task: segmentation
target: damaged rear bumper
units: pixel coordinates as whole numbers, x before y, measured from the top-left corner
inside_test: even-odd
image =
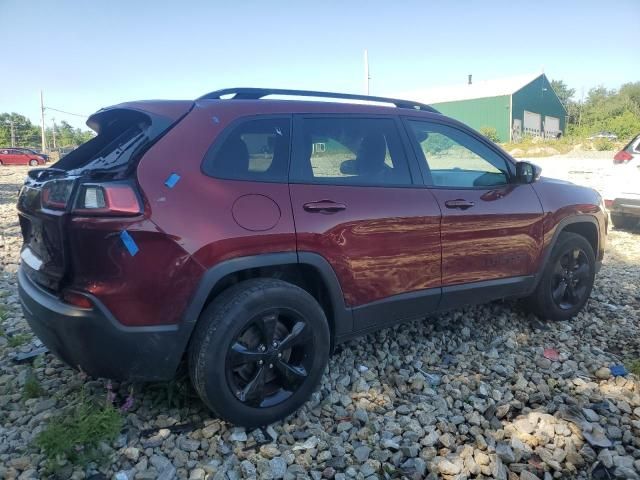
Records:
[[[33,331],[50,351],[67,364],[92,376],[133,381],[159,381],[173,378],[186,344],[185,334],[176,326],[126,327],[119,323],[96,298],[91,298],[95,306],[89,309],[79,308],[65,303],[30,280],[21,267],[18,272],[19,294],[25,317]]]

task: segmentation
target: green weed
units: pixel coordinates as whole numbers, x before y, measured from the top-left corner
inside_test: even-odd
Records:
[[[7,336],[8,344],[10,347],[15,348],[20,346],[30,341],[31,337],[30,335],[26,334],[15,334],[17,335]]]
[[[632,373],[640,377],[640,359],[636,359],[628,362],[628,370]]]
[[[22,396],[25,400],[29,399],[36,398],[43,396],[45,392],[39,381],[34,373],[31,371],[27,374],[23,389]]]
[[[70,407],[67,411],[51,420],[42,432],[38,434],[34,442],[36,447],[42,450],[47,459],[47,468],[50,472],[54,472],[67,462],[76,465],[85,465],[91,462],[103,464],[108,460],[104,452],[99,449],[100,442],[112,442],[121,430],[123,420],[120,412],[110,404],[104,405],[99,405],[85,398],[83,391],[77,405]]]

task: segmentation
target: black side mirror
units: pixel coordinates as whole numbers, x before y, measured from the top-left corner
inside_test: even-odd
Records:
[[[532,183],[539,179],[542,171],[540,167],[534,164],[525,161],[521,161],[516,164],[516,176],[518,183],[527,184]]]

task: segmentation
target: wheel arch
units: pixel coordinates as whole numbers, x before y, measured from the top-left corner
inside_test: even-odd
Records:
[[[532,292],[536,288],[542,277],[545,268],[547,264],[560,235],[565,232],[575,233],[582,236],[589,242],[593,249],[596,260],[598,257],[598,251],[600,238],[599,225],[597,219],[591,215],[575,215],[566,217],[559,222],[556,227],[552,238],[542,255],[535,281],[533,284]]]
[[[191,300],[184,314],[180,329],[184,332],[185,350],[202,311],[218,294],[238,282],[252,278],[278,278],[301,287],[313,296],[323,308],[329,324],[332,350],[337,338],[351,332],[353,325],[351,311],[345,307],[343,293],[335,272],[325,258],[317,254],[308,252],[282,252],[235,258],[220,263],[205,271]]]

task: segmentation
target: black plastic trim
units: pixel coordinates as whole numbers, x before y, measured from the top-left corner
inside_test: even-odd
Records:
[[[186,338],[184,349],[201,313],[205,306],[210,294],[221,279],[230,274],[244,270],[263,267],[273,266],[303,264],[313,267],[320,273],[329,294],[334,318],[329,319],[334,329],[334,336],[338,336],[353,330],[353,320],[351,312],[345,305],[344,296],[337,277],[333,269],[325,258],[312,252],[282,252],[235,258],[221,263],[205,272],[200,281],[196,291],[185,312],[180,328]]]
[[[71,367],[79,369],[92,376],[135,381],[154,381],[167,380],[173,377],[184,350],[184,343],[180,341],[182,333],[176,325],[164,326],[126,327],[118,323],[103,305],[92,297],[96,307],[86,309],[68,305],[33,282],[21,267],[18,271],[19,295],[25,317],[34,332],[50,351]]]
[[[381,328],[401,322],[420,319],[437,310],[441,300],[442,288],[432,288],[423,290],[396,295],[353,308],[355,331],[365,331],[371,328]]]
[[[551,241],[546,249],[542,254],[538,270],[535,275],[535,279],[529,293],[534,291],[542,277],[546,266],[559,236],[568,225],[579,223],[591,223],[595,225],[596,229],[596,246],[594,254],[597,261],[596,268],[596,273],[599,269],[598,262],[601,266],[601,262],[598,259],[600,243],[600,227],[597,219],[593,216],[586,214],[576,215],[567,217],[558,222]]]
[[[480,304],[500,299],[525,296],[530,292],[535,279],[533,275],[512,277],[475,282],[443,287],[442,292],[442,299],[439,306],[439,310],[443,311],[457,308],[468,305]]]

